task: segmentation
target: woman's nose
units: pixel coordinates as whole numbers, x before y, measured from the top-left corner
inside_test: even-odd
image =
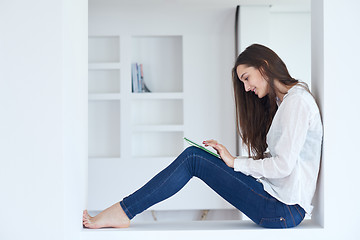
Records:
[[[247,83],[244,83],[244,87],[246,92],[250,91],[250,85],[249,87]]]

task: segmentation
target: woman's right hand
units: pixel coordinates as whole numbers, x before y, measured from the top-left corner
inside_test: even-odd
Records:
[[[205,140],[207,141],[203,141],[203,143],[206,147],[209,146],[213,147],[217,152],[220,156],[223,161],[224,161],[226,165],[232,168],[234,168],[234,163],[235,157],[232,156],[229,152],[226,147],[221,144],[220,144],[215,140]]]

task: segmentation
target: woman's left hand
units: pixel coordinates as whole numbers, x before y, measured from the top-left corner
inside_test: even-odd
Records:
[[[217,152],[220,156],[222,160],[226,163],[226,165],[232,168],[234,168],[234,163],[235,157],[232,156],[226,148],[226,147],[221,144],[220,144],[215,140],[205,140],[207,141],[203,141],[203,143],[206,147],[209,146],[213,147]]]

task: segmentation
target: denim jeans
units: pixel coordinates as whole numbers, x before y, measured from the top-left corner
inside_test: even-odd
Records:
[[[304,218],[306,212],[298,205],[288,205],[281,202],[273,197],[264,190],[263,185],[251,176],[247,176],[240,172],[235,172],[233,168],[228,167],[222,160],[196,147],[189,147],[184,151],[168,166],[137,191],[123,199],[120,204],[130,220],[131,219],[151,206],[170,197],[180,190],[193,176],[200,178],[203,181],[223,198],[250,218],[254,222],[262,227],[271,228],[288,228],[297,226]]]

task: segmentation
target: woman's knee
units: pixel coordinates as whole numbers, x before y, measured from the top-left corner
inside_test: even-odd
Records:
[[[191,147],[187,147],[179,156],[177,160],[178,160],[182,161],[180,162],[187,161],[193,162],[193,160],[197,159],[197,156],[201,155],[201,151],[203,151],[197,147],[193,146],[189,146]]]
[[[199,148],[194,146],[189,146],[191,147],[188,147],[184,150],[182,154],[188,157],[203,156],[204,156],[205,151]]]
[[[186,154],[191,154],[189,155],[196,153],[200,150],[202,149],[198,149],[200,148],[193,146],[189,146],[191,147],[188,147],[182,152]]]
[[[209,153],[199,148],[194,146],[189,146],[191,147],[186,148],[181,155],[188,160],[198,162],[196,161],[205,159],[209,161],[206,162],[217,162],[218,160],[219,159],[215,157]]]

